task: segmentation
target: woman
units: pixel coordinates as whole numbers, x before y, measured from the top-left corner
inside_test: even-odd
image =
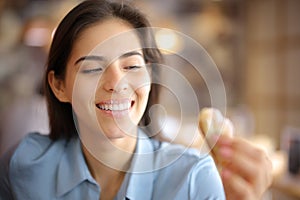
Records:
[[[210,156],[201,156],[192,150],[150,139],[137,125],[149,125],[148,110],[155,99],[156,89],[151,83],[151,79],[162,57],[155,45],[148,21],[139,11],[129,6],[102,0],[93,0],[83,2],[72,10],[62,21],[56,31],[50,50],[45,77],[45,92],[47,99],[51,131],[49,137],[36,134],[31,134],[22,141],[15,150],[5,158],[6,164],[2,165],[0,195],[2,197],[20,199],[225,199],[225,194],[227,199],[258,199],[269,184],[266,169],[268,163],[261,152],[253,157],[252,153],[255,148],[249,145],[244,149],[245,142],[238,139],[231,139],[223,136],[217,142],[218,151],[216,150],[217,159],[230,158],[232,162],[224,167],[222,178],[224,183],[225,193],[219,174]],[[257,165],[262,167],[259,176],[251,177],[253,168],[257,170]],[[240,164],[252,163],[254,159],[259,161],[254,168],[242,166]]]

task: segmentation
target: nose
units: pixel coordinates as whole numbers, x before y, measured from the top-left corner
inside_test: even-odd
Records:
[[[129,85],[127,81],[124,73],[119,66],[117,61],[109,65],[105,71],[102,76],[102,85],[105,91],[113,93],[113,92],[117,93],[121,93],[124,92],[128,89]]]

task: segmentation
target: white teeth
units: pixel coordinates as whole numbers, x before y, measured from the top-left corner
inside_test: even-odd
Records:
[[[129,107],[126,107],[125,104],[119,104],[119,109],[122,110],[129,109]]]
[[[110,103],[102,105],[99,105],[98,107],[103,110],[119,111],[126,110],[130,108],[131,106],[131,102],[127,102],[123,103],[119,103],[119,104],[117,103],[113,104],[115,103]]]

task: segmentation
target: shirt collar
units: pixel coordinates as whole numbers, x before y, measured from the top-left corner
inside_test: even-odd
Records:
[[[145,198],[151,199],[153,190],[154,174],[154,150],[152,142],[149,138],[143,131],[139,129],[137,146],[133,158],[131,168],[128,173],[129,177],[129,181],[126,194],[126,197],[131,200],[140,199],[147,199]]]
[[[86,180],[88,180],[93,183],[97,184],[92,177],[86,164],[81,148],[80,138],[72,138],[71,140],[65,143],[65,152],[60,162],[58,167],[57,186],[56,192],[58,197],[63,195],[71,190],[82,182]]]
[[[136,149],[133,158],[132,162],[131,167],[128,173],[129,178],[128,185],[126,191],[126,197],[131,200],[140,199],[145,199],[145,197],[151,199],[153,189],[154,175],[154,149],[151,140],[143,131],[139,129],[138,132],[138,139]],[[58,167],[57,186],[56,192],[58,197],[63,195],[70,191],[82,182],[86,180],[97,185],[90,172],[84,158],[81,147],[80,138],[73,138],[68,142],[66,142],[66,149],[64,154],[60,162]]]

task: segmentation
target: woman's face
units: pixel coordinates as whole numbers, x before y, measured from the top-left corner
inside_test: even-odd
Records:
[[[150,90],[150,75],[145,62],[138,37],[130,25],[123,21],[118,19],[109,19],[92,26],[83,31],[73,47],[70,58],[67,65],[66,75],[63,84],[63,101],[70,102],[76,115],[79,129],[81,135],[86,133],[102,133],[109,139],[115,139],[127,137],[136,134],[136,128],[145,110],[147,103]]]

